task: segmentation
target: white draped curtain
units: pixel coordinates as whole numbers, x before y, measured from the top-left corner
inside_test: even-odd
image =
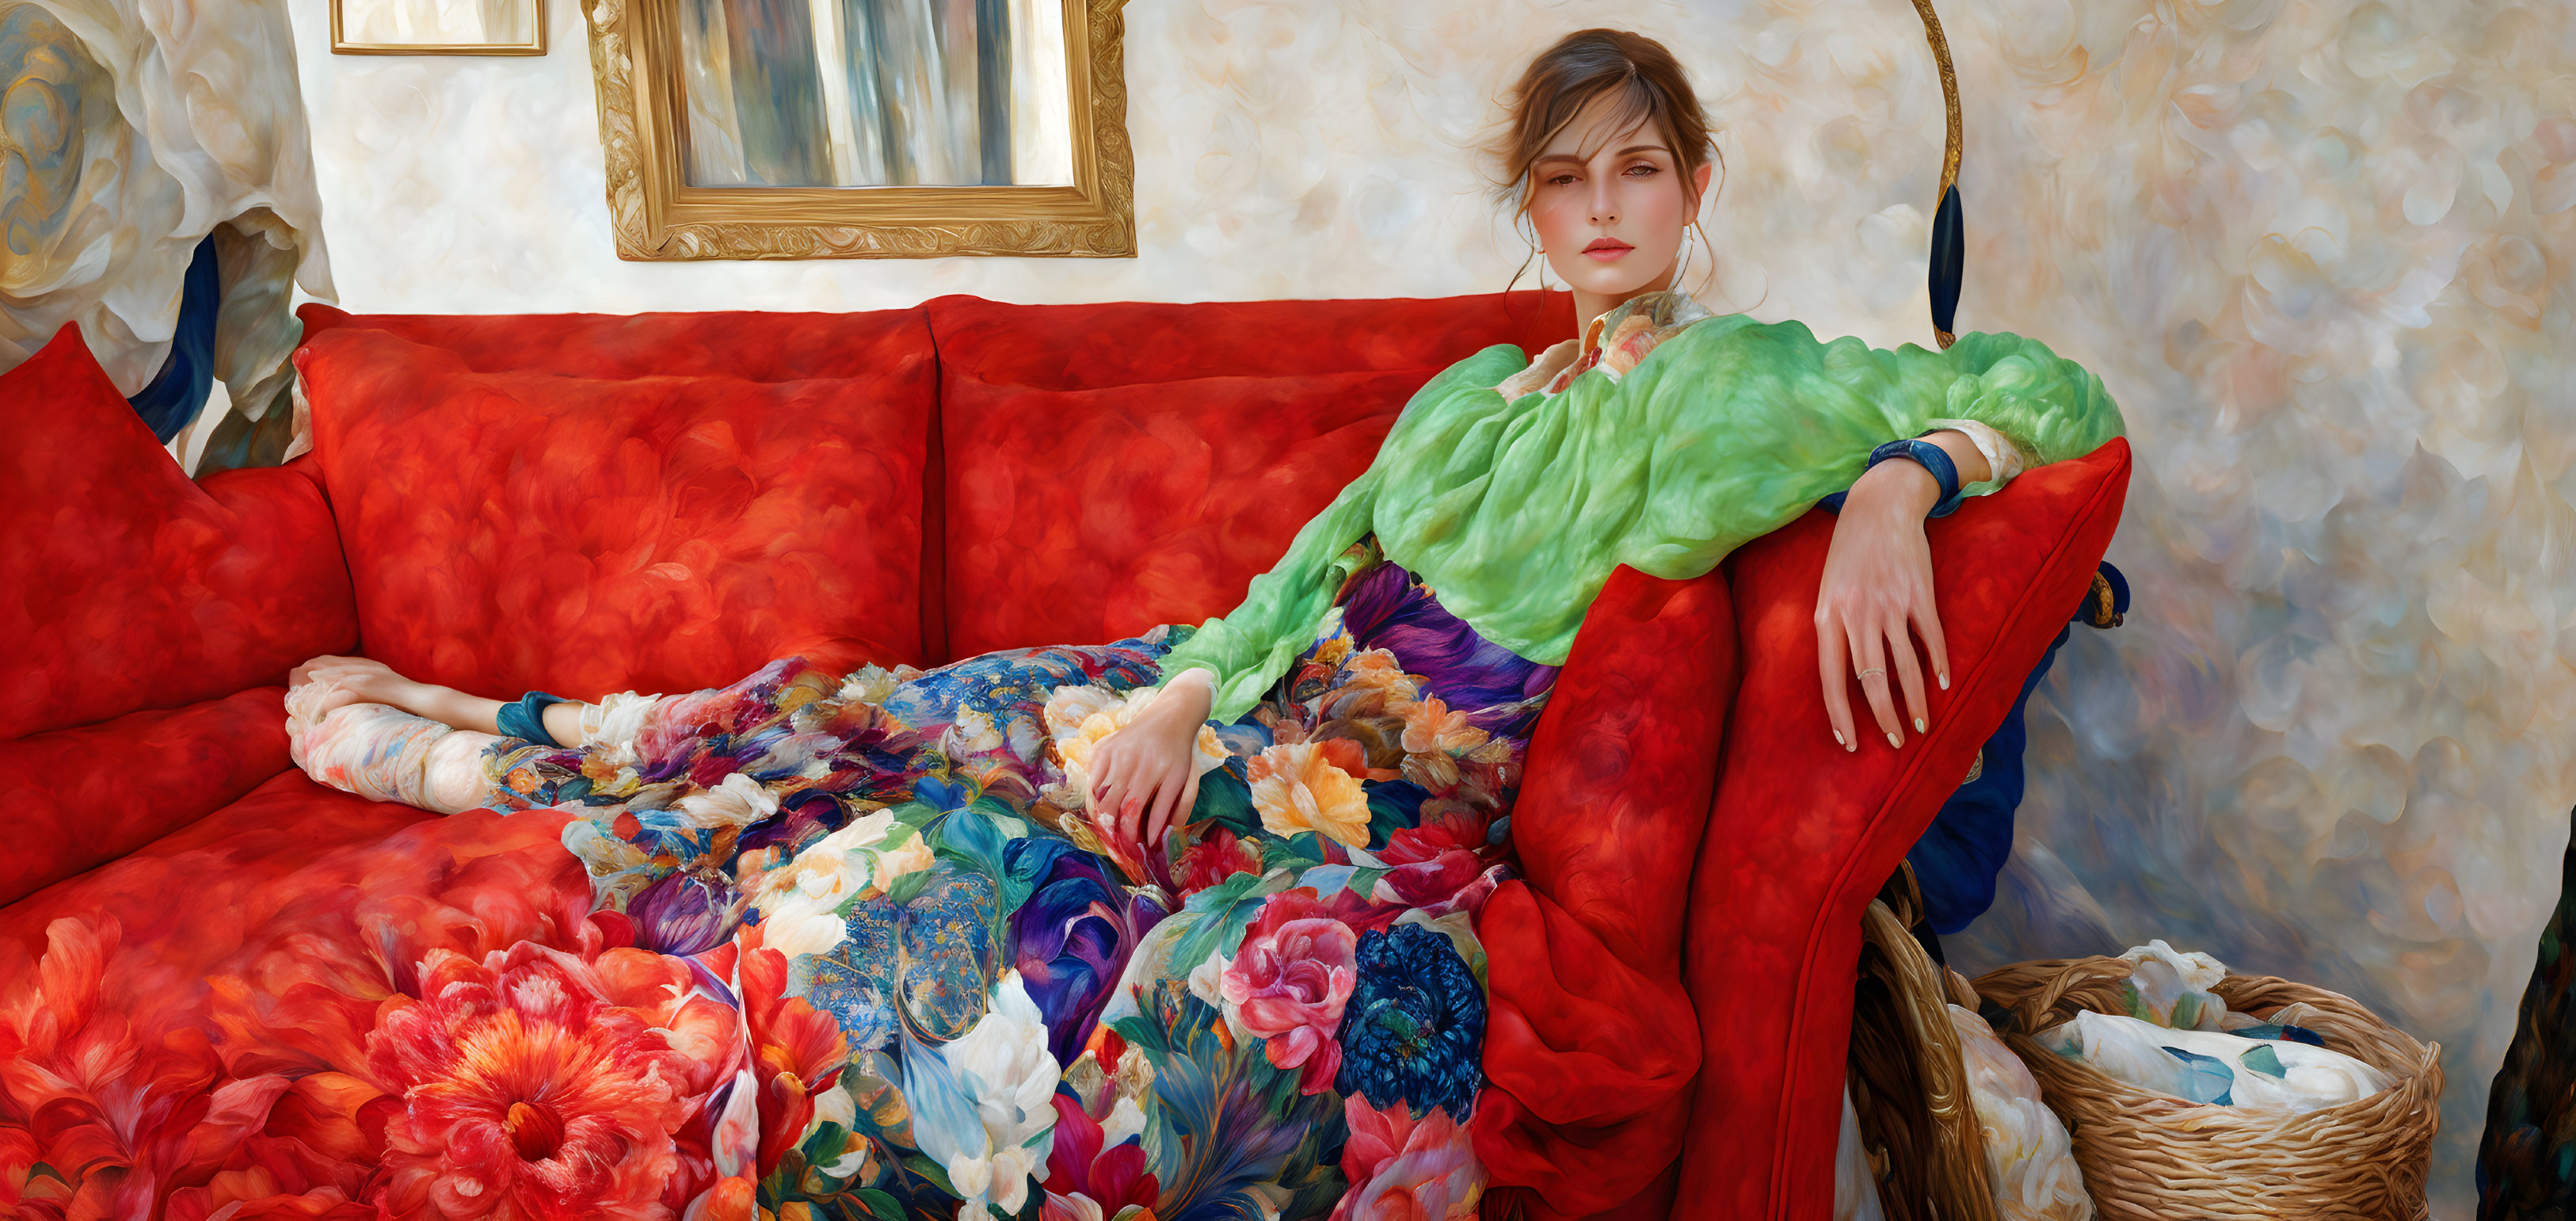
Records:
[[[132,395],[163,369],[178,322],[183,277],[199,245],[212,237],[223,287],[213,349],[213,374],[223,390],[190,427],[197,437],[228,425],[217,415],[228,403],[234,432],[287,410],[288,356],[301,334],[288,306],[297,283],[315,297],[332,297],[308,134],[283,0],[0,0],[0,84],[14,103],[0,112],[0,369],[13,367],[74,321],[120,391]]]

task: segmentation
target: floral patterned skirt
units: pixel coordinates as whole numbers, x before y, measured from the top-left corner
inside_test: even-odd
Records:
[[[740,1008],[756,1062],[705,1115],[717,1173],[745,1180],[761,1209],[839,1217],[1042,1217],[1051,1221],[1469,1214],[1485,1184],[1466,1133],[1482,1087],[1486,962],[1471,927],[1476,908],[1508,872],[1508,819],[1527,736],[1554,672],[1474,647],[1424,648],[1426,591],[1388,577],[1393,601],[1369,611],[1348,598],[1272,699],[1238,722],[1202,732],[1201,793],[1189,823],[1139,857],[1103,837],[1081,800],[1089,748],[1152,697],[1161,658],[1186,627],[1105,645],[997,652],[936,669],[829,674],[790,658],[722,690],[608,703],[609,727],[580,749],[501,741],[485,757],[497,809],[571,808],[563,843],[587,865],[601,911],[621,913],[636,946],[691,962],[706,991]]]

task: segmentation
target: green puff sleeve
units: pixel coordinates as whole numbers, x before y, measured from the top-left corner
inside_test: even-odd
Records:
[[[1231,724],[1256,706],[1311,642],[1339,587],[1337,560],[1353,545],[1371,532],[1375,494],[1387,461],[1383,449],[1378,459],[1301,528],[1278,563],[1251,581],[1244,601],[1226,615],[1206,621],[1193,636],[1163,658],[1164,683],[1191,668],[1211,671],[1214,689],[1211,720]],[[1499,345],[1479,352],[1443,371],[1410,399],[1397,427],[1424,405],[1442,402],[1459,390],[1492,385],[1527,365],[1529,358],[1516,347]]]
[[[1576,377],[1564,393],[1506,400],[1492,387],[1527,363],[1517,348],[1493,347],[1447,370],[1413,397],[1369,470],[1300,532],[1280,565],[1253,581],[1244,605],[1207,625],[1165,659],[1166,676],[1199,667],[1216,675],[1215,718],[1232,721],[1255,705],[1309,642],[1334,593],[1333,562],[1358,538],[1374,532],[1386,556],[1432,587],[1443,606],[1491,642],[1541,664],[1563,664],[1591,600],[1621,564],[1661,578],[1686,579],[1706,574],[1737,546],[1777,529],[1857,479],[1875,445],[1920,434],[1944,420],[1973,420],[2009,438],[2032,466],[2084,455],[2122,433],[2119,412],[2094,375],[2033,341],[2006,334],[1967,334],[1948,350],[1871,348],[1852,337],[1820,343],[1804,325],[1726,316],[1695,323],[1660,344],[1621,380],[1597,369]],[[1994,480],[1963,491],[1992,491]]]
[[[2012,440],[2032,466],[2083,455],[2121,433],[2118,411],[2093,374],[2016,335],[1968,335],[1949,350],[1874,349],[1851,337],[1821,343],[1800,323],[1764,324],[1739,315],[1706,319],[1665,340],[1622,379],[1586,371],[1558,395],[1531,394],[1507,403],[1496,391],[1454,391],[1436,403],[1419,403],[1382,446],[1373,525],[1384,553],[1435,588],[1443,606],[1492,642],[1541,664],[1563,664],[1589,603],[1619,565],[1671,580],[1702,576],[1738,546],[1784,525],[1859,477],[1871,449],[1888,440],[1916,436],[1940,418],[1976,420]]]

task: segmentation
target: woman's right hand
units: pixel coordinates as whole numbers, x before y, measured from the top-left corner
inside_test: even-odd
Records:
[[[1176,819],[1185,821],[1197,797],[1198,775],[1194,762],[1197,738],[1212,705],[1213,692],[1207,671],[1194,669],[1173,678],[1158,697],[1127,726],[1100,741],[1089,768],[1093,809],[1105,813],[1106,830],[1116,842],[1133,847],[1141,860],[1148,846],[1160,843]]]

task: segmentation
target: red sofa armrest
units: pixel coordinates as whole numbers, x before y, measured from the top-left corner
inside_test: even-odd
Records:
[[[1693,881],[1686,973],[1706,1048],[1673,1215],[1727,1220],[1828,1217],[1862,911],[1956,786],[2085,590],[2120,518],[2131,461],[2126,441],[2115,440],[2088,457],[2033,470],[1987,502],[1931,524],[1929,537],[1942,574],[1936,595],[1954,676],[1953,690],[1930,694],[1931,731],[1899,751],[1870,743],[1849,755],[1832,741],[1818,685],[1813,609],[1833,519],[1816,512],[1737,553],[1731,564],[1743,664],[1739,717],[1729,726],[1715,808]]]
[[[1681,951],[1692,864],[1707,823],[1737,664],[1733,605],[1719,573],[1686,582],[1658,580],[1622,567],[1590,609],[1532,741],[1511,824],[1525,879],[1501,887],[1480,912],[1477,931],[1487,951],[1490,994],[1486,1065],[1491,1086],[1473,1122],[1477,1152],[1494,1178],[1488,1206],[1534,1219],[1618,1212],[1661,1215],[1667,1200],[1703,1048],[1681,976]]]

